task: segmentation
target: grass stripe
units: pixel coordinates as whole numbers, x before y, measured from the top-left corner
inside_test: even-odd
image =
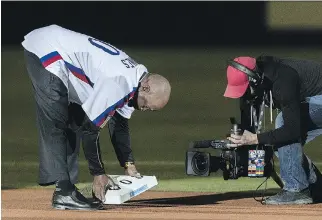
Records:
[[[178,161],[140,161],[135,163],[138,165],[143,165],[143,166],[147,165],[151,165],[170,166],[180,166],[185,164],[184,162]],[[14,166],[18,165],[34,167],[34,166],[38,166],[39,163],[34,161],[29,162],[27,161],[2,161],[1,164],[3,166]],[[118,165],[120,164],[116,161],[103,161],[105,165]],[[79,165],[86,165],[88,164],[87,161],[79,161]]]

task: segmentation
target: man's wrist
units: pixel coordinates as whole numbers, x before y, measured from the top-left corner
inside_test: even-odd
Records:
[[[105,170],[103,169],[104,170],[96,171],[92,171],[89,173],[93,176],[98,176],[106,174]]]
[[[125,162],[123,167],[126,169],[131,165],[135,165],[133,161],[127,161],[129,162]]]

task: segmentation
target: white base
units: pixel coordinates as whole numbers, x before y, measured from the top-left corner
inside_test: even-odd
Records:
[[[115,183],[119,185],[121,189],[119,190],[108,190],[105,196],[105,200],[104,204],[121,204],[142,193],[150,189],[158,184],[157,180],[155,176],[143,176],[143,178],[139,179],[132,177],[124,175],[109,175],[110,177],[114,179]]]

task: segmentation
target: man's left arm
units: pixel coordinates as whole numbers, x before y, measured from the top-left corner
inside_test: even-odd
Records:
[[[133,162],[134,164],[134,159],[131,147],[131,143],[128,119],[122,116],[117,112],[116,112],[112,118],[108,121],[108,125],[110,138],[116,154],[118,160],[120,164],[120,166],[124,167],[126,162]]]

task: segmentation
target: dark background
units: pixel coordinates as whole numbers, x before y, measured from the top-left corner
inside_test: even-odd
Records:
[[[319,45],[322,38],[322,32],[316,30],[311,32],[298,30],[285,32],[268,31],[265,23],[266,17],[266,2],[138,2],[125,2],[2,2],[2,45],[18,45],[23,40],[23,36],[32,30],[46,25],[55,24],[119,45],[139,46],[162,45],[178,46],[197,45],[232,46],[239,45],[252,45],[256,46],[265,45]]]

